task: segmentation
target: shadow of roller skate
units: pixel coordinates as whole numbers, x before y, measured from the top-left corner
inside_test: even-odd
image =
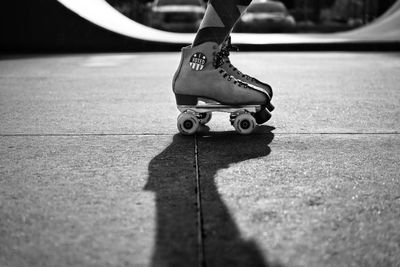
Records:
[[[274,136],[271,132],[271,127],[263,127],[264,133],[246,136],[241,136],[234,132],[222,133],[215,133],[198,138],[199,158],[201,186],[203,201],[204,227],[204,247],[206,266],[227,266],[231,267],[240,266],[246,266],[265,267],[270,266],[254,241],[243,239],[238,228],[220,195],[214,179],[217,172],[222,169],[228,168],[231,164],[267,156],[270,152],[269,144]],[[194,138],[175,135],[172,143],[151,161],[149,165],[149,175],[145,190],[155,191],[156,197],[157,219],[157,226],[154,251],[152,259],[152,266],[172,266],[177,267],[198,266],[197,218],[196,209],[194,154]]]

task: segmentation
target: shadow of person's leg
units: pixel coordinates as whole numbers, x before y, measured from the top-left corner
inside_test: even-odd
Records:
[[[194,147],[194,139],[177,135],[173,139],[172,143],[158,155],[152,159],[148,167],[149,173],[147,184],[144,189],[154,191],[156,198],[156,223],[157,227],[155,239],[155,244],[152,261],[152,266],[177,267],[197,266],[197,240],[195,180],[194,181],[195,173],[193,153]]]
[[[200,177],[202,186],[204,234],[205,236],[205,255],[208,267],[227,266],[247,266],[264,267],[268,266],[265,258],[262,254],[254,241],[250,240],[244,240],[241,235],[240,230],[233,219],[218,190],[215,180],[218,171],[225,168],[229,168],[231,164],[267,156],[270,152],[269,143],[273,140],[273,135],[270,131],[266,133],[248,136],[239,136],[234,133],[230,135],[217,135],[201,138],[199,139],[200,169]]]
[[[194,153],[194,139],[175,135],[171,144],[158,155],[152,159],[149,165],[149,175],[145,190],[155,191],[156,196],[157,220],[156,241],[152,261],[152,266],[198,266],[198,227],[196,208],[196,177]],[[231,164],[254,158],[267,156],[270,152],[268,145],[274,136],[270,132],[246,137],[231,133],[198,138],[198,144],[200,155],[200,171],[201,187],[203,198],[203,208],[205,231],[205,254],[207,266],[267,266],[264,258],[254,242],[241,239],[240,232],[218,192],[214,179],[218,170],[226,168]]]

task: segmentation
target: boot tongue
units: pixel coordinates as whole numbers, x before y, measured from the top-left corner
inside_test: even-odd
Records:
[[[213,62],[213,66],[217,69],[218,68],[224,64],[224,60],[223,56],[224,57],[222,52],[217,52],[214,56]]]
[[[222,46],[221,51],[222,52],[224,57],[229,57],[230,53],[230,51],[234,51],[235,52],[239,51],[239,48],[231,44],[231,36],[229,36],[225,41]]]

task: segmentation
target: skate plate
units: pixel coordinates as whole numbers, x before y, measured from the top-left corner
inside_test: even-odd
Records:
[[[189,110],[191,110],[198,113],[211,112],[219,112],[234,113],[240,111],[246,111],[254,113],[261,111],[262,107],[259,105],[252,105],[234,106],[230,105],[214,104],[200,104],[195,106],[189,105],[179,105],[177,106],[179,111],[183,112]]]
[[[177,108],[182,113],[178,116],[177,123],[177,127],[181,134],[186,135],[194,135],[201,126],[206,124],[211,120],[213,112],[219,112],[230,113],[230,120],[231,124],[239,134],[246,135],[251,134],[258,124],[257,121],[257,116],[266,116],[267,118],[261,121],[264,122],[270,118],[271,114],[260,105],[241,105],[239,106],[225,105],[214,103],[200,103],[196,105],[178,105]]]

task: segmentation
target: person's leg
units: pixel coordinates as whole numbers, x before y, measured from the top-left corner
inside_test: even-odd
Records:
[[[235,79],[229,75],[220,67],[223,63],[220,53],[220,47],[236,22],[251,0],[211,0],[207,6],[206,12],[196,37],[192,46],[182,48],[182,55],[180,64],[173,78],[173,89],[176,99],[178,105],[195,105],[199,98],[204,98],[214,100],[220,103],[233,105],[248,104],[255,104],[266,105],[269,101],[269,96],[261,90],[248,86],[247,84]]]
[[[237,79],[254,87],[259,88],[268,94],[271,100],[273,94],[271,86],[255,78],[241,72],[230,62],[229,54],[232,48],[230,34],[235,24],[251,2],[251,0],[210,0],[208,3],[206,12],[193,43],[193,46],[199,45],[207,41],[216,42],[218,45],[222,45],[220,55],[222,55],[223,62],[224,64],[220,66],[230,75]],[[266,107],[271,111],[275,108],[271,104]]]
[[[255,78],[241,72],[230,62],[229,55],[232,50],[236,48],[231,45],[231,39],[230,34],[235,24],[248,7],[252,0],[210,0],[208,3],[206,12],[193,43],[193,46],[209,41],[215,42],[221,45],[220,57],[222,55],[223,65],[220,67],[225,70],[228,74],[241,81],[246,83],[251,86],[259,88],[263,90],[272,98],[272,89],[270,85],[262,82]],[[273,110],[273,106],[269,104],[268,108],[271,112]]]
[[[196,46],[206,42],[214,42],[221,45],[230,33],[235,24],[245,10],[251,2],[251,0],[209,0],[205,14],[192,46]]]
[[[228,36],[235,24],[252,0],[211,0],[207,6],[206,12],[198,32],[192,45],[182,49],[182,57],[178,68],[174,76],[172,85],[176,100],[177,106],[186,105],[196,105],[200,98],[206,102],[215,101],[222,104],[233,105],[260,105],[264,107],[261,111],[255,114],[256,121],[260,124],[266,122],[271,116],[265,108],[270,105],[270,97],[266,91],[261,88],[251,86],[245,82],[237,79],[230,75],[221,67],[224,63],[221,48],[223,42]]]

